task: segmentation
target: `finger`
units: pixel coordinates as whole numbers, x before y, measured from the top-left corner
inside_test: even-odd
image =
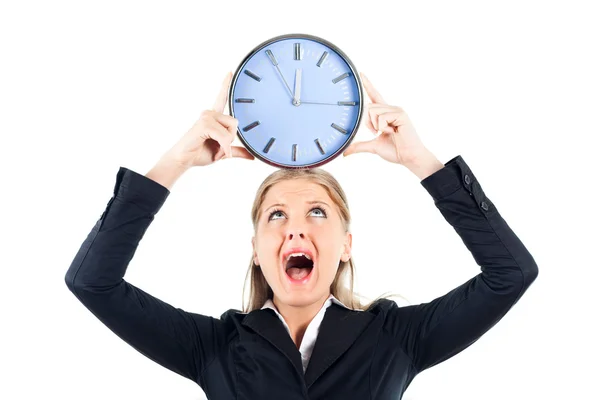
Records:
[[[377,129],[374,128],[371,118],[368,112],[367,113],[364,124],[368,127],[367,128],[374,134],[377,135],[378,133]]]
[[[223,81],[220,92],[213,106],[213,110],[223,114],[227,100],[228,92],[229,85],[232,78],[232,73],[229,71]]]
[[[400,112],[404,112],[404,110],[400,107],[386,104],[368,103],[367,105],[367,109],[370,110],[374,110],[380,113],[382,112],[395,111]]]
[[[222,125],[226,129],[231,138],[230,144],[236,138],[237,134],[238,124],[238,120],[231,116],[225,114],[219,113],[214,113],[213,115],[218,124]],[[230,153],[228,157],[234,157],[233,153]]]
[[[378,115],[378,125],[383,132],[395,133],[399,127],[403,125],[406,121],[405,115],[401,113],[397,112],[386,112]]]
[[[393,108],[385,107],[374,103],[368,104],[368,114],[371,121],[373,127],[376,132],[383,131],[386,125],[380,125],[379,115],[386,110],[391,111],[395,110]]]
[[[254,160],[255,158],[246,148],[238,146],[231,146],[232,154],[233,157],[243,158],[251,160]],[[225,152],[221,149],[219,149],[215,156],[215,160],[219,160],[225,157]]]
[[[363,81],[363,84],[367,93],[367,94],[372,102],[374,103],[383,104],[387,104],[381,95],[375,88],[369,79],[361,72],[360,74]]]
[[[233,157],[243,158],[251,160],[254,160],[255,158],[246,148],[238,146],[231,146]]]
[[[371,153],[375,153],[376,138],[368,141],[354,142],[344,151],[343,155],[346,156],[357,153],[366,152]]]
[[[216,120],[226,128],[230,133],[232,135],[235,137],[237,135],[238,121],[237,119],[229,115],[224,114],[220,113],[215,113],[214,115]]]
[[[378,131],[379,133],[378,120],[377,115],[374,113],[371,107],[370,106],[368,110],[368,114],[370,121],[370,122],[377,134]]]
[[[368,113],[375,129],[379,131],[386,131],[387,124],[382,122],[380,116],[384,114],[393,114],[395,116],[393,118],[389,115],[386,118],[390,120],[399,120],[405,113],[401,108],[392,106],[392,107],[386,105],[368,104]]]
[[[231,143],[233,142],[234,136],[230,134],[228,130],[217,121],[213,121],[208,123],[208,136],[212,139],[218,142],[222,150],[223,150],[227,157],[232,157]]]

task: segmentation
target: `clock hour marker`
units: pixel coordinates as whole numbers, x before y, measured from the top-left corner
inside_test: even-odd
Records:
[[[250,124],[243,128],[244,133],[245,132],[250,130],[254,128],[260,124],[260,121],[254,121],[254,122]]]
[[[270,50],[266,50],[266,53],[274,66],[277,66],[278,64],[277,60],[276,60],[274,55],[273,54]]]
[[[296,161],[297,151],[297,144],[293,144],[292,147],[292,161]]]
[[[348,133],[346,132],[348,131],[338,125],[334,123],[332,123],[331,126],[332,127],[342,133],[344,134]]]
[[[255,101],[254,99],[244,98],[238,98],[234,100],[236,101],[234,102],[239,103],[255,103]]]
[[[332,80],[333,83],[335,84],[349,76],[351,75],[347,72],[343,74]]]
[[[338,101],[338,105],[343,106],[354,106],[358,104],[358,102],[352,101]]]
[[[322,146],[318,138],[313,141],[316,143],[316,144],[321,154],[324,155],[325,153],[325,151]]]
[[[300,60],[300,43],[295,43],[294,46],[294,60]]]
[[[260,82],[262,78],[252,72],[248,70],[244,70],[244,73],[259,82]]]
[[[276,139],[272,137],[267,144],[263,150],[264,153],[268,153],[272,145],[275,140]]]
[[[324,62],[328,55],[328,52],[326,51],[324,51],[317,64],[315,64],[319,67],[321,67],[321,64]]]

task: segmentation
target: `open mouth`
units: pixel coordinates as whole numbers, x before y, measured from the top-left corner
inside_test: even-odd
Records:
[[[304,254],[298,253],[291,255],[287,261],[285,265],[285,269],[286,273],[292,281],[302,282],[310,275],[313,269],[314,265],[313,261]]]

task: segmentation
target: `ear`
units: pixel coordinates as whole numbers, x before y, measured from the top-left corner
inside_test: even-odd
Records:
[[[256,252],[256,247],[255,238],[253,235],[252,239],[253,255],[253,260],[254,264],[259,265],[260,265],[258,260],[258,256]]]
[[[352,242],[352,235],[349,231],[346,235],[346,238],[343,245],[343,250],[340,258],[342,262],[348,262],[351,256]]]

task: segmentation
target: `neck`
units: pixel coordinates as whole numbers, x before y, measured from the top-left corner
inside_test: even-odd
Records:
[[[283,303],[274,295],[273,302],[277,309],[284,319],[289,327],[291,336],[297,348],[300,347],[305,331],[310,323],[322,307],[326,300],[330,294],[328,293],[312,304],[300,306],[295,306]]]

